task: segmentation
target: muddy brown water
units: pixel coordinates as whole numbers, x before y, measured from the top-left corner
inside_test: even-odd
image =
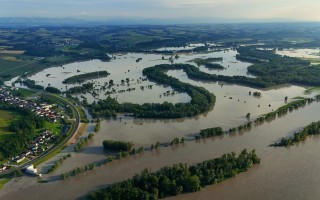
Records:
[[[236,134],[205,140],[188,142],[186,144],[170,148],[162,148],[158,151],[149,152],[145,152],[141,155],[134,156],[127,158],[105,165],[94,170],[77,176],[64,181],[59,181],[41,184],[25,180],[19,182],[7,184],[0,193],[2,199],[74,199],[79,198],[93,190],[130,177],[145,168],[150,168],[155,171],[164,166],[180,162],[192,164],[219,156],[224,153],[233,151],[238,152],[245,148],[250,150],[255,149],[262,159],[261,164],[254,167],[247,172],[239,175],[222,183],[204,188],[201,192],[174,197],[178,199],[274,199],[319,199],[319,187],[320,179],[317,172],[320,166],[319,158],[320,148],[320,138],[316,136],[309,138],[304,142],[289,148],[275,148],[267,146],[282,137],[286,136],[314,121],[319,120],[319,115],[320,107],[319,103],[314,103],[269,123],[266,123],[240,135]]]
[[[247,172],[221,183],[203,188],[201,192],[182,195],[168,199],[303,199],[320,199],[320,177],[317,172],[320,167],[319,155],[320,151],[320,138],[316,136],[289,148],[275,148],[267,146],[282,137],[287,136],[307,125],[313,121],[319,121],[320,103],[313,103],[277,119],[254,128],[250,131],[197,141],[187,141],[185,144],[173,147],[161,148],[156,151],[146,151],[142,154],[116,161],[64,181],[50,181],[46,183],[38,183],[36,178],[30,177],[25,177],[11,181],[0,191],[0,199],[76,199],[82,197],[91,191],[131,177],[146,167],[156,171],[164,166],[171,165],[179,162],[192,164],[216,157],[232,151],[239,152],[246,147],[248,150],[255,149],[262,159],[261,164],[254,167]],[[175,77],[184,82],[203,87],[216,95],[217,99],[214,109],[196,117],[170,120],[136,119],[120,115],[117,119],[102,120],[101,129],[83,151],[74,154],[72,145],[67,148],[60,155],[37,167],[41,171],[46,171],[55,160],[68,153],[72,154],[54,173],[44,176],[44,180],[55,180],[60,174],[81,166],[106,158],[102,145],[102,140],[109,139],[134,142],[136,147],[142,146],[147,147],[157,142],[169,142],[175,137],[189,137],[205,128],[220,126],[225,130],[247,122],[245,115],[250,111],[252,120],[260,115],[276,109],[284,104],[284,97],[288,96],[291,102],[293,97],[299,96],[310,97],[316,94],[305,94],[306,87],[288,85],[262,90],[236,85],[197,81],[188,79],[187,75],[181,70],[167,71],[168,75]],[[48,84],[42,80],[49,80],[52,86],[64,88],[62,80],[78,73],[75,70],[80,69],[81,73],[100,70],[107,70],[111,73],[110,77],[95,80],[98,85],[113,78],[117,84],[122,79],[129,77],[135,80],[141,77],[142,68],[169,62],[161,60],[161,55],[151,54],[125,54],[117,55],[117,59],[110,62],[104,63],[96,60],[66,65],[62,67],[47,69],[31,77],[40,84]],[[152,84],[156,86],[151,90],[128,92],[115,95],[121,103],[127,101],[138,103],[151,102],[190,102],[190,97],[183,93],[167,97],[158,96],[171,88],[149,82],[143,82],[135,85],[138,89],[141,85]],[[185,62],[191,59],[201,57],[224,57],[223,64],[227,69],[223,71],[210,71],[200,66],[200,70],[210,73],[216,73],[232,75],[246,75],[246,69],[249,64],[236,61],[234,57],[237,52],[231,51],[179,56],[179,62]],[[258,98],[248,95],[249,91],[258,91],[262,93],[262,97]],[[93,130],[94,124],[90,124],[85,137]],[[138,63],[134,62],[139,56],[144,59]],[[47,73],[51,74],[49,78],[45,79]],[[87,99],[95,100],[87,94]],[[99,98],[104,98],[104,94],[100,94]]]

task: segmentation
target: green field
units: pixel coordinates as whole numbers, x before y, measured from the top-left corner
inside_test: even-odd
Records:
[[[9,131],[9,126],[12,121],[15,120],[19,119],[21,117],[18,113],[7,111],[0,110],[0,141],[2,141],[7,138],[11,136],[14,133]]]
[[[22,74],[26,72],[35,71],[45,68],[45,66],[43,66],[35,62],[31,61],[19,61],[21,60],[16,61],[4,59],[0,58],[0,77],[2,77],[6,80]]]
[[[33,91],[28,89],[20,88],[19,89],[14,91],[14,93],[18,96],[23,97],[27,97],[32,96],[36,94],[37,93]]]
[[[89,120],[88,120],[85,112],[81,106],[76,106],[76,107],[79,112],[82,124],[83,123],[88,123]]]
[[[19,113],[15,112],[7,111],[0,110],[0,141],[2,141],[13,135],[14,133],[9,131],[9,126],[11,122],[17,120],[22,117]],[[45,128],[50,130],[55,134],[56,132],[58,136],[61,132],[61,126],[60,122],[52,123],[51,123],[47,121],[45,123]],[[38,131],[40,135],[41,130],[38,130]]]
[[[50,130],[51,132],[52,130],[52,133],[57,135],[61,135],[61,130],[62,126],[60,122],[52,123],[51,123],[47,121],[45,123],[45,128]]]

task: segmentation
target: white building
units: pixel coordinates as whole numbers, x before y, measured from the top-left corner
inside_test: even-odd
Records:
[[[32,165],[30,165],[26,167],[26,173],[33,175],[38,175],[37,169],[33,167],[35,166]]]

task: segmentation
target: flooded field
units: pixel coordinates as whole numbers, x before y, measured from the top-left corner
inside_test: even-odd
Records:
[[[92,162],[101,160],[105,157],[103,152],[102,141],[107,139],[133,142],[137,148],[141,146],[148,148],[157,142],[163,143],[167,143],[176,137],[180,138],[184,136],[187,140],[192,137],[202,129],[219,126],[226,130],[230,128],[236,127],[248,121],[245,116],[250,111],[252,120],[260,115],[270,112],[285,104],[284,97],[288,96],[291,102],[293,97],[301,96],[308,97],[314,97],[314,93],[304,94],[305,88],[297,86],[292,86],[288,85],[277,88],[270,88],[267,90],[259,90],[242,86],[232,85],[224,85],[221,87],[218,83],[202,82],[198,82],[188,79],[183,71],[171,71],[167,73],[181,80],[181,81],[204,87],[217,96],[216,104],[213,110],[193,118],[155,120],[157,119],[141,119],[120,115],[116,118],[106,119],[101,122],[101,128],[99,132],[95,134],[93,141],[89,143],[88,147],[80,153],[76,153],[61,166],[56,172],[57,175],[73,169],[78,166],[88,164]],[[260,91],[263,95],[258,98],[249,95],[249,91]],[[41,171],[45,171],[47,165],[44,165],[44,169],[40,166]],[[88,132],[92,132],[92,125]],[[73,147],[69,149],[73,153]]]
[[[319,160],[317,156],[320,152],[320,137],[308,138],[307,141],[295,146],[288,148],[275,148],[267,146],[282,137],[287,136],[294,131],[310,123],[319,119],[319,114],[320,108],[319,103],[314,103],[269,123],[253,128],[251,131],[243,133],[241,136],[234,134],[217,138],[197,141],[192,141],[175,147],[161,148],[157,151],[147,151],[140,155],[134,156],[110,163],[94,170],[77,176],[64,181],[58,181],[46,183],[38,183],[32,178],[24,178],[17,182],[9,182],[0,193],[2,199],[18,199],[23,197],[25,199],[76,199],[81,197],[90,191],[130,177],[145,168],[150,168],[156,170],[164,166],[181,162],[191,164],[219,156],[224,153],[233,151],[238,152],[245,148],[249,149],[256,149],[262,160],[261,164],[254,167],[248,171],[222,183],[204,188],[201,192],[175,197],[173,199],[216,199],[274,199],[305,199],[306,195],[310,199],[317,199],[319,192],[318,186],[320,181],[317,170],[320,166]],[[68,191],[64,188],[73,188]],[[55,195],[48,195],[48,193],[54,193]],[[303,189],[300,185],[304,185]],[[293,188],[301,188],[298,190]]]
[[[291,49],[277,50],[276,53],[283,56],[295,57],[302,58],[316,59],[320,59],[320,50],[319,48],[315,48],[313,49]]]
[[[142,74],[142,70],[147,67],[151,67],[158,64],[170,64],[169,60],[170,56],[158,54],[129,53],[127,54],[118,54],[109,62],[102,62],[98,60],[94,60],[69,64],[59,67],[54,67],[46,69],[30,77],[31,80],[35,80],[37,84],[47,87],[49,85],[64,91],[72,87],[80,85],[81,84],[62,84],[63,80],[69,77],[90,72],[107,70],[110,74],[108,77],[101,77],[90,81],[94,83],[94,87],[99,95],[93,98],[92,94],[87,93],[83,95],[74,95],[79,98],[86,97],[89,103],[91,103],[100,99],[104,99],[108,96],[115,98],[120,102],[145,103],[157,102],[161,103],[166,101],[174,103],[181,102],[188,102],[192,99],[185,93],[177,93],[165,96],[163,94],[168,91],[173,92],[172,88],[168,86],[159,85],[144,79]],[[225,70],[209,70],[203,66],[199,66],[201,71],[213,74],[230,75],[230,76],[235,75],[252,76],[247,73],[247,67],[251,64],[241,61],[237,61],[235,57],[237,53],[236,51],[229,49],[223,49],[217,52],[179,54],[177,59],[174,59],[174,63],[185,63],[194,64],[191,60],[198,58],[223,57],[223,61],[219,62],[221,65],[225,67]],[[114,83],[115,86],[103,88],[111,79]],[[6,83],[7,85],[11,85],[14,79]],[[137,63],[137,58],[141,58],[143,59]],[[147,85],[152,85],[152,89],[148,88]]]
[[[208,82],[192,80],[181,70],[171,70],[166,73],[184,82],[205,88],[216,96],[216,102],[213,109],[196,117],[179,119],[139,119],[121,115],[115,118],[101,120],[101,127],[94,137],[82,151],[75,153],[72,144],[55,157],[38,166],[38,170],[43,173],[61,156],[71,153],[71,157],[64,161],[54,173],[42,177],[49,183],[38,183],[36,178],[30,177],[25,177],[11,181],[0,192],[0,199],[79,199],[91,191],[128,178],[146,168],[157,170],[165,166],[180,162],[192,164],[216,157],[232,151],[239,153],[242,149],[256,149],[258,154],[262,159],[262,163],[243,173],[225,182],[205,188],[200,192],[173,197],[168,199],[283,199],[316,199],[320,196],[319,187],[320,179],[317,173],[320,163],[317,158],[320,152],[320,137],[316,137],[289,148],[274,148],[268,146],[283,137],[289,135],[314,121],[319,121],[320,103],[315,102],[275,120],[253,128],[249,131],[196,141],[189,138],[203,129],[220,126],[225,130],[241,125],[248,121],[245,116],[249,112],[251,120],[263,114],[273,111],[285,104],[284,98],[289,97],[289,102],[293,101],[295,97],[314,97],[317,91],[306,93],[307,88],[302,86],[284,85],[263,89],[258,89],[245,86],[214,82]],[[149,102],[190,102],[190,97],[184,93],[177,93],[167,96],[159,96],[167,91],[174,91],[171,87],[156,84],[144,79],[141,72],[144,68],[153,66],[157,64],[169,64],[169,57],[158,54],[129,53],[113,55],[117,57],[106,63],[96,60],[69,64],[59,67],[49,68],[29,78],[44,86],[49,85],[65,90],[78,84],[62,84],[63,79],[79,74],[96,71],[106,70],[112,75],[92,80],[99,91],[99,96],[95,98],[90,93],[84,94],[89,103],[107,97],[107,93],[113,89],[118,92],[110,95],[120,102],[144,103]],[[81,166],[104,159],[107,155],[103,150],[102,141],[107,139],[133,142],[136,148],[143,147],[148,148],[152,144],[169,142],[176,137],[186,137],[186,143],[171,147],[162,147],[158,150],[151,151],[147,149],[144,153],[116,161],[64,181],[56,181],[60,175]],[[173,63],[186,63],[195,64],[187,61],[198,58],[223,57],[223,61],[218,63],[224,66],[225,70],[210,70],[200,65],[199,70],[212,74],[252,76],[247,73],[247,67],[251,64],[235,60],[237,51],[227,49],[222,51],[197,54],[181,54]],[[101,87],[110,80],[114,80],[115,86],[105,90]],[[93,132],[94,124],[89,124],[87,132],[80,137],[87,137],[88,133]],[[256,97],[248,93],[257,91],[262,93],[261,97]],[[129,88],[137,88],[133,91],[118,93]],[[153,89],[141,88],[148,85],[153,85]],[[135,62],[139,58],[143,58],[140,62]],[[128,77],[128,82],[121,84]],[[56,195],[48,196],[48,192]]]

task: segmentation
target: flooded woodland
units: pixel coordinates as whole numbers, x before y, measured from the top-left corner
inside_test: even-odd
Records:
[[[306,93],[307,87],[294,85],[281,85],[276,87],[261,89],[240,85],[194,80],[189,79],[185,72],[181,70],[170,70],[165,73],[184,82],[203,87],[216,96],[216,101],[213,109],[196,117],[177,119],[141,119],[120,114],[116,117],[102,120],[100,129],[84,149],[78,153],[73,151],[74,145],[70,145],[55,157],[37,166],[39,171],[43,173],[58,159],[64,155],[70,153],[71,157],[67,159],[52,173],[44,175],[41,179],[49,181],[41,184],[36,177],[25,177],[9,182],[0,193],[1,199],[81,199],[89,192],[129,178],[145,168],[149,168],[154,171],[166,166],[178,163],[184,163],[193,164],[220,156],[231,151],[238,152],[245,148],[249,150],[255,149],[261,159],[261,164],[255,166],[247,171],[221,183],[205,187],[199,192],[171,197],[167,199],[307,199],[316,200],[320,195],[320,180],[317,171],[320,167],[318,156],[320,152],[320,136],[314,136],[299,144],[286,148],[277,148],[268,146],[283,137],[289,136],[314,121],[319,121],[320,106],[319,102],[314,102],[271,121],[241,132],[232,133],[217,137],[195,140],[193,136],[203,129],[220,126],[225,130],[238,126],[247,122],[246,114],[250,113],[250,119],[253,120],[261,115],[275,110],[281,106],[285,105],[285,97],[289,97],[289,102],[293,101],[295,97],[313,97],[318,93],[314,92]],[[39,84],[45,86],[49,84],[54,87],[65,90],[76,85],[61,83],[64,79],[78,74],[104,70],[108,71],[111,75],[87,81],[93,83],[99,92],[95,97],[89,93],[75,96],[80,99],[87,98],[89,103],[111,96],[121,102],[143,103],[160,102],[190,102],[190,97],[185,93],[174,91],[171,87],[154,83],[144,78],[141,72],[144,68],[169,62],[169,55],[135,53],[114,54],[111,62],[103,62],[96,60],[68,64],[60,67],[47,68],[29,78]],[[107,139],[133,142],[136,147],[143,146],[146,150],[142,153],[108,163],[88,172],[83,173],[63,181],[59,180],[60,175],[77,167],[82,166],[105,159],[109,153],[103,151],[102,141]],[[250,63],[240,61],[235,58],[236,50],[227,49],[205,53],[179,54],[173,62],[195,64],[189,61],[198,58],[223,57],[220,63],[225,70],[211,70],[199,65],[200,70],[207,73],[226,75],[230,76],[237,75],[254,77],[246,72]],[[179,138],[186,137],[186,143],[167,147],[163,146],[155,150],[149,150],[150,145],[157,142],[168,143],[175,137]],[[87,130],[81,137],[87,137],[89,133],[93,131],[95,124],[89,122]],[[112,79],[115,83],[115,87],[103,89],[103,85]],[[262,96],[256,97],[248,94],[255,91],[260,92]],[[113,89],[117,91],[111,94],[105,94]],[[314,51],[296,50],[305,53]],[[128,88],[137,88],[133,91],[127,91]],[[148,89],[147,85],[153,85],[152,89]],[[129,78],[128,82],[122,84],[125,79]],[[163,94],[170,90],[170,95]],[[138,57],[143,59],[137,62]],[[126,92],[119,93],[122,89]]]

